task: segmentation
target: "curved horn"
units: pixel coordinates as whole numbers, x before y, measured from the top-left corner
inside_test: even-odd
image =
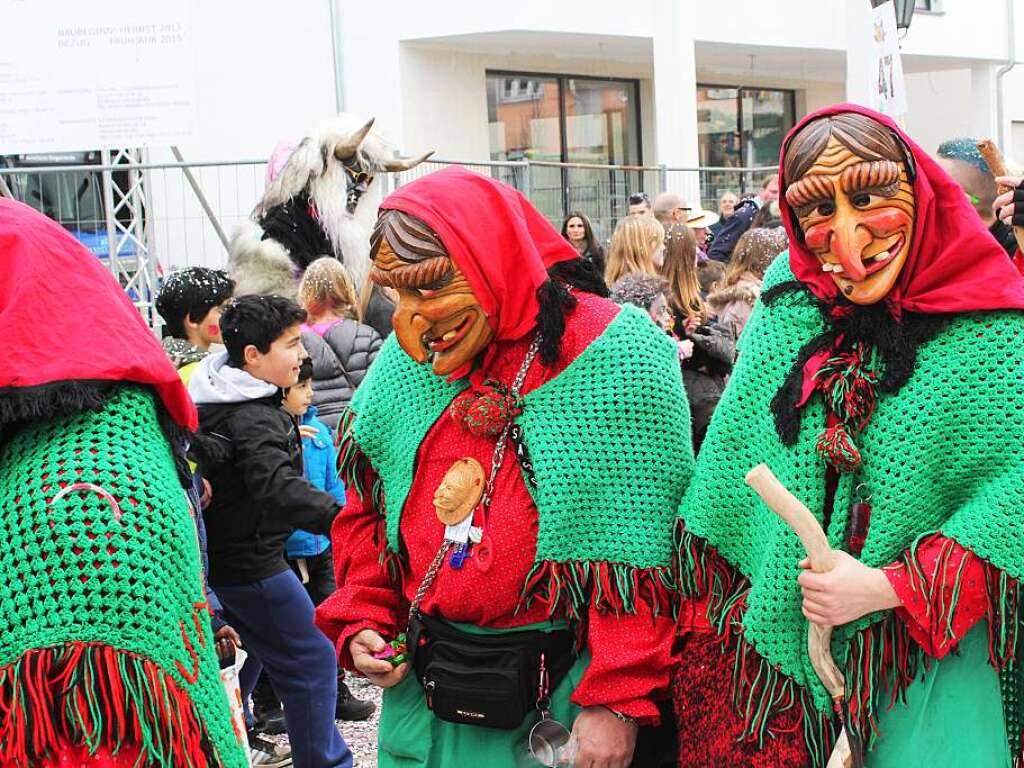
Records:
[[[374,124],[376,118],[370,118],[364,126],[362,127],[345,142],[339,142],[334,149],[334,156],[339,160],[345,160],[350,158],[354,155]]]
[[[390,172],[394,172],[407,171],[423,162],[433,155],[435,151],[431,151],[415,158],[396,158],[387,160],[383,164],[383,170]]]

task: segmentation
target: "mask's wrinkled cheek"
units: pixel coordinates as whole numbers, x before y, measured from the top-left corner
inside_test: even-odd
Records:
[[[829,243],[829,236],[831,232],[831,227],[826,223],[812,226],[804,231],[804,240],[807,247],[816,253],[820,254],[827,250]]]
[[[913,223],[913,217],[905,211],[895,207],[888,207],[864,212],[859,222],[868,227],[876,237],[885,237],[895,233],[896,231]]]

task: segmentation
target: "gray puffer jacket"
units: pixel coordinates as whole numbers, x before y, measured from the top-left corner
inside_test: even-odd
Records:
[[[319,419],[333,431],[337,428],[342,412],[347,408],[356,388],[362,381],[382,344],[382,337],[371,327],[349,319],[345,319],[332,326],[322,337],[311,331],[303,331],[302,336],[303,345],[312,359],[314,372],[313,383],[313,404],[317,407]]]

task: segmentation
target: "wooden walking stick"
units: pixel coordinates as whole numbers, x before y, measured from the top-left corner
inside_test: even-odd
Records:
[[[760,496],[767,506],[785,522],[798,536],[806,550],[812,572],[823,573],[832,570],[835,564],[834,554],[821,526],[805,505],[801,502],[781,484],[766,464],[760,464],[748,472],[745,479],[747,484]],[[831,696],[838,712],[844,696],[845,681],[831,654],[830,643],[833,627],[809,623],[808,640],[808,651],[812,666]],[[844,727],[825,768],[851,768],[854,760],[847,732]]]
[[[994,176],[998,177],[1011,175],[998,148],[991,139],[984,139],[976,145],[980,153]],[[1022,253],[1024,253],[1024,227],[1014,226],[1013,230],[1015,238]],[[1012,187],[1000,184],[997,188],[999,194],[1011,191]]]

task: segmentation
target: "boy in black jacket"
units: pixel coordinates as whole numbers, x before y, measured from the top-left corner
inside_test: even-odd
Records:
[[[209,580],[224,605],[225,615],[241,636],[243,645],[262,662],[285,709],[294,763],[301,768],[351,767],[353,757],[335,727],[334,711],[337,689],[335,649],[313,624],[313,604],[285,560],[284,542],[295,528],[326,534],[339,507],[335,497],[313,487],[304,477],[298,423],[280,408],[281,389],[295,385],[305,352],[300,341],[300,326],[306,312],[290,300],[275,296],[248,296],[234,300],[222,313],[221,330],[227,352],[205,357],[193,375],[188,389],[200,412],[200,431],[195,449],[203,473],[215,490],[204,515],[208,536]],[[248,697],[258,672],[247,667],[242,693]]]

